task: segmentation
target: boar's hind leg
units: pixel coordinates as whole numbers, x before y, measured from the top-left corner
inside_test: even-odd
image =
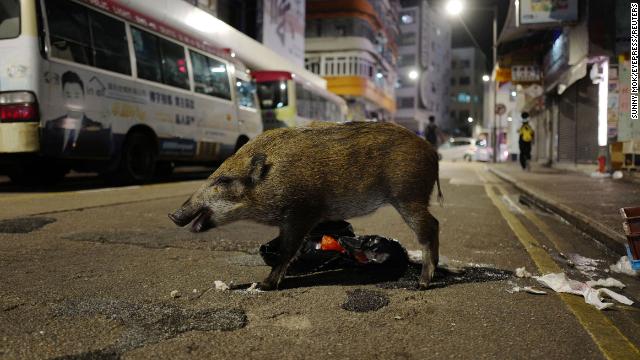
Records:
[[[415,233],[419,242],[424,246],[423,257],[423,264],[419,282],[419,286],[422,290],[427,288],[432,278],[439,260],[439,223],[437,219],[431,215],[426,204],[412,202],[414,203],[400,204],[395,206],[405,221]]]
[[[304,243],[304,239],[307,234],[312,228],[315,222],[295,222],[292,224],[290,223],[282,225],[280,229],[280,235],[281,241],[280,245],[279,264],[273,267],[267,278],[259,285],[262,290],[272,290],[277,289],[282,279],[286,273],[288,267],[298,254],[301,248]]]

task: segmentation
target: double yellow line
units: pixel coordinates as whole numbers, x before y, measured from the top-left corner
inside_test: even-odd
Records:
[[[609,359],[640,359],[640,351],[611,321],[606,315],[592,306],[585,303],[583,299],[574,295],[560,294],[561,299],[592,338],[605,357]],[[485,183],[485,190],[487,194],[531,257],[541,273],[562,272],[560,267],[527,229],[514,213],[510,211],[501,199],[502,195],[507,195],[507,191],[499,183],[488,184],[486,177],[478,171],[478,175]],[[532,212],[525,210],[523,215],[536,226],[549,241],[559,250],[559,244],[558,238],[550,228]]]

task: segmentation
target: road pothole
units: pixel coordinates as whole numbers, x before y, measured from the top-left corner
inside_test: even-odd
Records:
[[[361,289],[357,289],[352,291],[347,292],[347,300],[341,305],[344,310],[355,312],[365,312],[376,311],[388,305],[389,303],[389,297],[380,291]]]
[[[24,218],[16,218],[12,219],[0,220],[0,233],[30,233],[56,221],[56,219],[48,217],[26,217]]]
[[[85,301],[68,300],[56,306],[53,313],[57,316],[73,317],[88,316],[101,316],[124,325],[124,331],[117,341],[104,349],[62,357],[61,359],[112,359],[127,351],[149,344],[155,343],[175,337],[182,333],[190,331],[232,331],[245,327],[248,321],[246,314],[243,310],[234,308],[226,309],[186,309],[168,304],[141,304],[109,299],[93,299]]]

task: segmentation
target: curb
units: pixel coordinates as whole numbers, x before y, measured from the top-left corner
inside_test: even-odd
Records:
[[[499,170],[489,167],[489,171],[504,181],[510,184],[525,195],[534,205],[547,210],[561,217],[569,223],[590,236],[613,252],[621,256],[627,255],[624,245],[627,239],[622,235],[612,230],[600,223],[578,211],[545,196],[533,189],[523,184],[519,183],[513,178]]]

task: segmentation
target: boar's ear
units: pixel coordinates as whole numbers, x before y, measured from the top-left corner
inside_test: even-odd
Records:
[[[260,153],[253,156],[251,160],[251,166],[249,174],[250,180],[252,184],[256,184],[266,176],[271,166],[271,165],[266,164],[266,155],[261,153]]]

